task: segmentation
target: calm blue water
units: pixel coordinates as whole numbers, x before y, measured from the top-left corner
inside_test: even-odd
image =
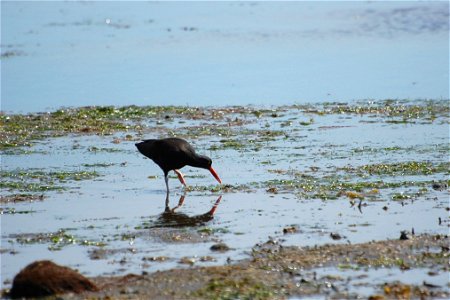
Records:
[[[449,98],[449,2],[283,2],[279,3],[195,2],[170,2],[166,3],[146,2],[84,2],[1,2],[1,107],[2,111],[21,112],[43,111],[66,106],[102,105],[180,105],[283,104],[325,101],[349,101],[354,99],[417,98]]]

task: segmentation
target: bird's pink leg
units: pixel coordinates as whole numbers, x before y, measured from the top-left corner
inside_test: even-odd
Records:
[[[175,169],[174,170],[174,171],[177,175],[181,183],[186,187],[187,185],[186,183],[183,175],[179,170]]]

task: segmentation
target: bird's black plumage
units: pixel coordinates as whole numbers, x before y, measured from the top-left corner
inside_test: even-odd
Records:
[[[163,139],[149,139],[136,144],[136,146],[141,153],[152,160],[162,169],[165,174],[171,170],[180,169],[187,165],[200,168],[209,169],[212,162],[210,158],[202,155],[197,155],[194,148],[185,140],[178,138],[167,138]]]
[[[212,167],[212,160],[206,156],[197,154],[194,148],[185,140],[178,138],[167,138],[163,139],[148,139],[136,144],[136,146],[143,155],[151,159],[163,170],[166,182],[167,192],[169,192],[168,183],[168,175],[169,171],[174,170],[177,174],[181,182],[185,184],[183,176],[178,169],[182,169],[186,165],[199,168],[208,169],[217,180],[221,183],[220,179],[215,171]]]

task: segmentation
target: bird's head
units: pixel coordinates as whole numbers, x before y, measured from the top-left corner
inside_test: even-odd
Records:
[[[197,158],[197,162],[199,167],[206,169],[208,169],[215,178],[219,183],[223,183],[222,182],[215,170],[213,169],[212,164],[212,160],[208,157],[203,155],[199,155]]]
[[[208,156],[202,155],[198,155],[196,159],[197,163],[201,168],[208,169],[210,168],[212,164],[212,160]]]

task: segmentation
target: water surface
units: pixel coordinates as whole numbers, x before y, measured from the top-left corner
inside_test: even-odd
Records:
[[[286,104],[337,100],[402,98],[415,99],[420,98],[447,99],[449,94],[449,59],[448,2],[279,2],[275,3],[251,2],[167,2],[8,2],[2,2],[2,92],[2,110],[18,112],[41,111],[67,106],[96,105],[169,105]]]
[[[13,177],[7,172],[70,172],[95,171],[101,176],[85,180],[60,180],[50,175],[56,186],[65,186],[65,190],[36,192],[46,197],[42,200],[2,204],[2,284],[7,287],[14,275],[27,264],[38,259],[51,259],[58,263],[76,268],[88,276],[150,272],[171,268],[223,264],[245,258],[256,244],[274,240],[284,245],[311,246],[329,243],[362,243],[374,240],[399,239],[401,231],[418,234],[448,234],[448,186],[437,189],[432,186],[434,182],[448,184],[448,117],[438,114],[433,117],[389,117],[382,113],[384,105],[397,105],[401,108],[426,103],[379,104],[381,113],[317,113],[318,108],[280,107],[269,111],[245,108],[207,110],[203,118],[191,120],[183,114],[163,114],[138,121],[145,125],[141,131],[118,132],[111,135],[74,134],[34,141],[34,146],[4,151],[2,159],[2,182],[40,182],[32,177]],[[175,133],[190,140],[200,152],[213,158],[213,165],[226,186],[220,189],[208,171],[189,167],[183,168],[190,189],[184,190],[175,176],[170,178],[171,195],[166,209],[164,180],[160,168],[136,151],[134,143],[142,138],[171,135]],[[415,272],[401,272],[392,270],[389,278],[412,282]],[[219,242],[226,243],[231,250],[221,253],[213,252],[210,247]],[[4,195],[31,191],[5,187]],[[365,166],[383,166],[379,172],[368,173]],[[384,272],[380,271],[368,274],[368,281]],[[296,232],[284,234],[284,229],[294,226]],[[445,274],[441,272],[436,279],[440,285]],[[216,209],[213,216],[206,215],[215,205]],[[363,103],[360,107],[370,107],[375,103]],[[423,275],[433,284],[434,278]],[[416,168],[415,163],[429,166]],[[398,164],[407,166],[396,170]],[[221,135],[206,130],[217,130]],[[166,211],[175,208],[173,214]],[[336,270],[324,270],[332,274]]]

